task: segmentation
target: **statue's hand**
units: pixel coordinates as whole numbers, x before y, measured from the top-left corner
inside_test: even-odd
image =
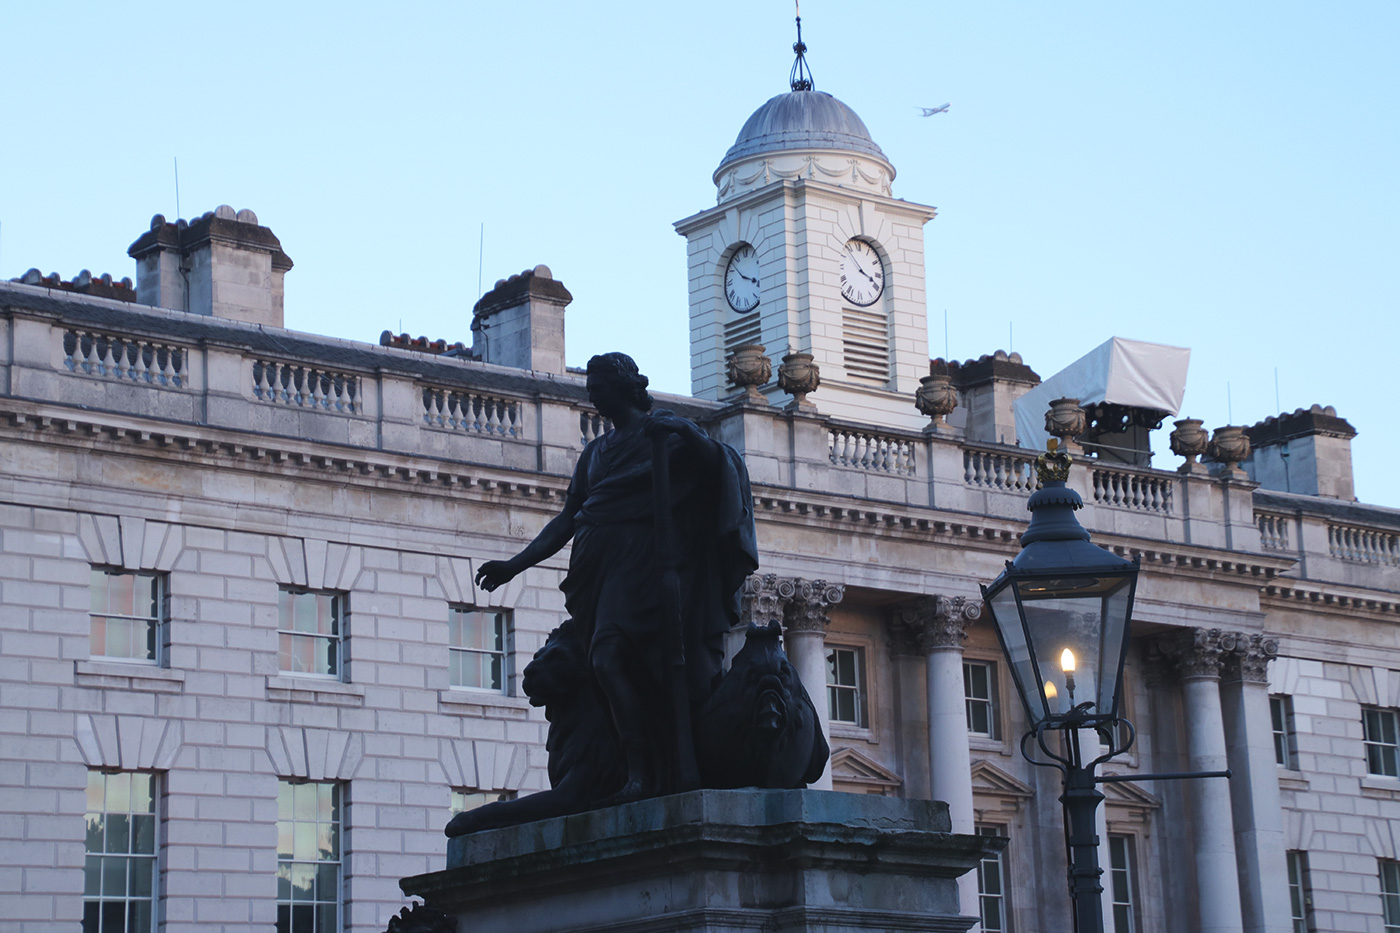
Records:
[[[519,572],[510,560],[491,560],[481,565],[476,573],[475,580],[477,586],[489,592],[493,591],[513,579]]]
[[[674,415],[656,415],[647,419],[643,429],[649,438],[654,438],[667,434],[675,434],[685,438],[690,438],[698,434],[698,429],[690,420]]]

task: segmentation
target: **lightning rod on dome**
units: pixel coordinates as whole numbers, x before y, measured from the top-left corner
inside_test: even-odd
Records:
[[[805,60],[806,45],[802,42],[801,33],[800,0],[795,0],[797,35],[797,40],[792,47],[797,57],[790,73],[790,86],[792,91],[809,91],[814,89],[814,83],[811,71]]]

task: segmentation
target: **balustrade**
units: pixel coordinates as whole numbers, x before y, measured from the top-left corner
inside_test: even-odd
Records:
[[[607,432],[612,430],[613,426],[610,419],[605,418],[596,412],[589,410],[581,410],[579,414],[580,436],[580,445],[584,446]]]
[[[188,352],[185,348],[145,338],[116,336],[93,331],[70,329],[63,333],[64,365],[73,373],[173,388],[188,388],[187,370]]]
[[[1172,476],[1161,476],[1149,473],[1103,468],[1095,468],[1092,472],[1093,493],[1095,502],[1104,505],[1126,509],[1164,514],[1172,514],[1173,490],[1176,479]]]
[[[253,390],[255,397],[265,402],[352,414],[362,414],[363,405],[360,378],[354,375],[304,365],[257,359],[253,363]]]
[[[429,387],[423,390],[424,420],[429,426],[464,432],[514,438],[522,438],[522,403],[517,400],[471,392]]]
[[[1288,516],[1262,512],[1255,512],[1255,521],[1260,533],[1261,547],[1268,550],[1289,550],[1289,529],[1292,519]]]
[[[829,457],[833,464],[844,467],[907,476],[916,474],[913,443],[902,438],[854,430],[837,428],[828,432]]]
[[[1369,528],[1328,523],[1328,538],[1329,550],[1332,556],[1345,561],[1376,563],[1391,566],[1400,565],[1400,534]]]
[[[1035,490],[1037,483],[1034,467],[1035,455],[1004,452],[987,451],[969,448],[965,448],[963,454],[965,483],[971,486],[1027,494]]]

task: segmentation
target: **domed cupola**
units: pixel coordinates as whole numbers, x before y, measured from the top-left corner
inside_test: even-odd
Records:
[[[895,170],[854,110],[832,95],[815,90],[803,54],[805,47],[800,38],[794,47],[798,54],[790,81],[791,91],[769,99],[749,117],[713,175],[721,203],[749,190],[777,181],[803,177],[889,196]]]

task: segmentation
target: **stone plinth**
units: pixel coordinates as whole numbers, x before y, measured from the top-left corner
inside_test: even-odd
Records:
[[[460,929],[480,933],[581,933],[588,931],[719,933],[762,930],[777,933],[868,931],[966,931],[975,919],[959,915],[957,877],[974,868],[984,852],[1000,848],[1004,840],[952,833],[945,803],[818,791],[704,790],[482,833],[449,841],[447,870],[402,879],[403,891],[458,919]]]

